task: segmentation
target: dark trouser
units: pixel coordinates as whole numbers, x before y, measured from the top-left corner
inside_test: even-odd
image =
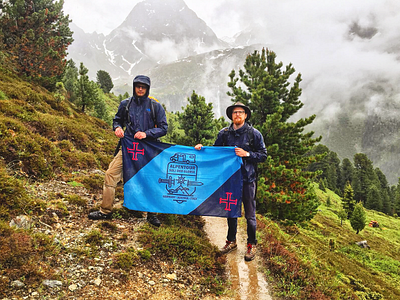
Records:
[[[243,183],[243,187],[242,200],[244,207],[245,213],[245,217],[247,221],[247,243],[255,245],[257,244],[256,235],[256,209],[255,192],[256,182],[252,182],[250,183]],[[227,241],[235,241],[237,232],[237,222],[238,224],[237,218],[228,218],[228,230]]]

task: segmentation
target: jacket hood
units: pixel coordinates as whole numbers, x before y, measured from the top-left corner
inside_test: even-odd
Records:
[[[144,97],[146,97],[147,98],[150,93],[150,90],[151,82],[149,77],[144,75],[138,75],[134,78],[133,83],[133,94],[136,98],[135,89],[135,84],[137,83],[141,83],[147,85],[148,87],[147,91]]]

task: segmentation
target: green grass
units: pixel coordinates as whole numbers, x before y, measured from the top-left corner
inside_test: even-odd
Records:
[[[268,230],[262,233],[264,245],[264,256],[272,278],[278,283],[279,294],[291,299],[335,299],[390,299],[400,299],[400,229],[400,219],[384,215],[384,214],[366,210],[368,222],[374,219],[380,223],[380,228],[374,228],[367,225],[359,234],[355,233],[347,219],[342,225],[335,212],[339,210],[341,203],[340,197],[328,190],[326,193],[317,189],[317,194],[321,202],[318,213],[306,227],[290,229],[270,224],[270,220],[263,219],[263,224],[269,224]],[[371,249],[361,248],[355,243],[366,239]],[[307,285],[314,285],[313,292],[305,290]],[[271,231],[276,243],[271,243],[272,237],[266,238]],[[331,205],[326,207],[326,201],[329,196],[331,200]],[[268,246],[274,248],[270,251],[266,250]],[[320,290],[320,295],[312,294]],[[278,242],[282,248],[277,247]]]

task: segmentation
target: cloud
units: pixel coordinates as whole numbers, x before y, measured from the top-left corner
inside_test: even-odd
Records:
[[[399,59],[400,47],[400,34],[398,30],[400,23],[400,3],[394,0],[380,1],[369,0],[361,1],[339,1],[331,2],[312,0],[285,0],[281,1],[265,0],[263,1],[237,2],[227,1],[219,7],[221,14],[224,7],[241,13],[236,17],[244,29],[245,24],[256,29],[252,32],[258,35],[257,39],[263,43],[270,45],[270,49],[276,52],[278,61],[282,61],[285,65],[292,63],[298,72],[302,73],[303,83],[303,95],[301,99],[305,104],[299,115],[303,117],[314,113],[325,118],[333,118],[344,109],[350,106],[348,102],[363,90],[370,91],[362,95],[372,98],[365,112],[382,112],[382,110],[371,110],[371,105],[378,103],[374,100],[377,94],[390,91],[394,95],[399,93],[398,83],[400,78],[400,63]],[[359,29],[352,32],[352,28]],[[338,103],[332,106],[332,102]]]

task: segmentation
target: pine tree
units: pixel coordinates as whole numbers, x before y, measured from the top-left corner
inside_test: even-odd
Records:
[[[368,209],[379,211],[382,211],[383,204],[382,203],[381,194],[378,187],[375,185],[373,185],[369,187],[368,192],[366,198],[367,196],[365,207]]]
[[[392,206],[390,201],[390,197],[391,191],[387,180],[385,175],[384,174],[379,168],[375,168],[375,174],[377,175],[380,184],[378,188],[379,188],[380,192],[380,196],[382,203],[382,207],[380,211],[386,214],[390,214],[392,210]]]
[[[343,196],[342,201],[342,206],[345,211],[346,211],[347,217],[349,219],[353,211],[356,204],[356,202],[354,198],[354,194],[352,186],[351,187],[350,183],[347,183],[346,187],[345,187]]]
[[[193,146],[200,143],[206,146],[214,143],[219,129],[221,129],[223,125],[226,125],[222,118],[218,120],[214,120],[214,116],[212,103],[206,103],[204,97],[197,95],[194,90],[192,94],[188,99],[188,103],[186,107],[182,107],[183,112],[178,114],[179,118],[180,126],[185,132],[185,135],[181,137],[179,143],[183,145]]]
[[[397,214],[395,215],[400,216],[400,177],[398,180],[398,183],[395,189],[394,205],[393,210],[393,214]]]
[[[81,106],[81,111],[84,112],[86,108],[90,108],[94,106],[94,104],[98,101],[98,97],[97,84],[89,80],[88,74],[88,69],[81,63],[80,65],[78,82],[76,90],[77,99],[78,103],[77,104]]]
[[[100,119],[101,119],[111,125],[112,125],[112,119],[109,115],[107,111],[107,108],[105,100],[105,96],[100,89],[97,93],[98,94],[97,101],[95,101],[94,106],[94,116]]]
[[[362,153],[357,153],[354,157],[354,162],[355,172],[353,180],[354,181],[353,185],[355,197],[356,201],[360,201],[365,205],[367,198],[367,194],[371,185],[379,185],[379,180],[373,168],[372,160],[371,162],[366,155]]]
[[[18,67],[20,73],[34,78],[41,81],[47,87],[54,87],[58,77],[62,74],[66,63],[65,58],[67,54],[66,50],[69,44],[73,42],[72,33],[69,28],[69,21],[68,16],[64,16],[63,9],[64,1],[34,0],[14,1],[0,1],[0,27],[2,42],[6,50],[11,56]]]
[[[347,219],[348,215],[348,214],[344,208],[342,207],[341,207],[338,212],[337,214],[339,219],[341,220],[341,226],[343,225],[343,221]]]
[[[309,165],[307,168],[308,171],[316,172],[319,171],[317,178],[325,178],[327,183],[326,187],[338,194],[341,194],[339,186],[340,178],[340,161],[336,153],[332,151],[330,151],[328,147],[321,144],[317,144],[309,153],[308,151],[307,156],[316,157],[317,161]]]
[[[107,72],[103,70],[99,70],[97,73],[97,78],[96,76],[97,82],[104,93],[109,93],[114,86],[111,77],[108,72]]]
[[[297,75],[291,87],[289,79],[295,70],[290,63],[282,72],[283,63],[275,63],[276,56],[274,52],[264,49],[260,52],[256,51],[247,57],[244,66],[244,70],[239,70],[239,78],[235,78],[236,72],[232,70],[228,85],[232,90],[227,94],[232,97],[233,102],[239,101],[249,106],[252,111],[251,122],[263,135],[268,153],[267,161],[259,165],[258,206],[258,211],[277,219],[300,223],[311,219],[315,214],[319,205],[311,180],[315,174],[305,170],[309,163],[314,161],[314,157],[304,156],[321,138],[312,139],[313,132],[303,133],[305,127],[313,122],[315,115],[305,119],[301,119],[296,122],[289,122],[289,118],[299,111],[304,104],[299,100],[301,93],[299,85],[301,81],[301,74]],[[241,84],[237,84],[240,78]]]
[[[65,88],[63,83],[61,82],[57,82],[56,85],[56,89],[54,93],[54,98],[55,98],[57,102],[61,102],[65,100],[67,93],[66,89]]]
[[[67,91],[69,100],[72,102],[76,102],[76,96],[75,94],[78,81],[78,75],[79,77],[78,69],[75,64],[75,62],[71,59],[67,61],[67,62],[62,79],[62,81],[64,84],[64,86]]]
[[[331,197],[329,195],[326,201],[326,206],[329,207],[332,205]]]
[[[341,173],[340,171],[341,176],[340,181],[340,188],[343,193],[346,186],[349,183],[351,185],[353,184],[354,168],[351,162],[348,158],[346,158],[342,160],[341,169]]]
[[[185,133],[181,128],[180,130],[179,118],[177,114],[172,112],[167,112],[167,116],[168,128],[167,133],[163,138],[162,136],[161,141],[168,143],[177,144],[182,140],[182,135],[183,137]]]
[[[328,165],[326,171],[325,171],[329,189],[337,193],[339,193],[338,184],[339,179],[337,178],[340,178],[340,161],[335,152],[330,151],[327,157]]]
[[[354,230],[356,230],[356,234],[357,234],[365,228],[366,224],[366,214],[364,210],[363,206],[361,202],[360,202],[358,203],[357,203],[351,216],[350,221],[351,225]]]

